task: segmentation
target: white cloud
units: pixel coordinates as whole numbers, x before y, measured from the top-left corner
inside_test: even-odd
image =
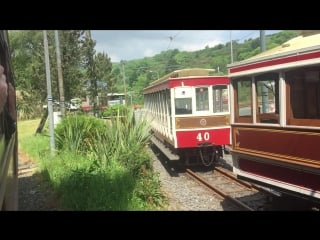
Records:
[[[259,37],[259,30],[127,30],[102,30],[96,31],[92,30],[92,37],[96,42],[96,52],[105,52],[110,57],[112,62],[118,62],[121,60],[127,60],[140,59],[146,57],[151,57],[169,49],[177,49],[180,51],[194,51],[203,49],[207,46],[212,47],[222,43],[223,44],[230,41],[230,36],[234,40],[238,40],[242,41],[248,38],[254,38]],[[280,30],[268,31],[265,32],[268,34],[277,32]]]
[[[191,44],[183,44],[181,47],[181,51],[195,51],[204,49],[206,46],[210,47],[210,48],[215,46],[221,43],[222,43],[222,41],[216,40],[211,40],[213,41],[209,41],[202,43],[195,44],[197,43]]]
[[[144,56],[147,57],[151,57],[155,55],[155,53],[153,49],[147,48],[148,49],[144,50]]]

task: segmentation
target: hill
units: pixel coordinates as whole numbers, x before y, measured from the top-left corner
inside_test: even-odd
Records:
[[[164,51],[152,57],[146,57],[142,59],[127,61],[123,67],[118,63],[113,63],[113,72],[117,79],[117,88],[120,92],[124,90],[124,86],[129,96],[129,99],[136,103],[143,103],[143,98],[142,91],[150,82],[171,72],[178,69],[189,68],[211,68],[216,69],[217,75],[227,75],[227,64],[231,63],[231,43],[227,42],[226,44],[219,44],[213,47],[205,47],[204,49],[192,52],[182,51],[175,49]],[[241,43],[237,41],[232,41],[233,57],[234,62],[243,60],[252,57],[260,52],[260,39],[258,38],[252,39],[250,38]],[[279,45],[294,37],[298,36],[300,32],[295,30],[285,30],[271,35],[267,35],[265,40],[266,44],[266,49],[270,49]],[[123,68],[125,71],[125,81],[123,77]]]

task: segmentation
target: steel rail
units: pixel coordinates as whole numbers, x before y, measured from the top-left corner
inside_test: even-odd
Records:
[[[243,208],[246,210],[250,211],[254,211],[254,210],[236,199],[230,196],[224,192],[212,185],[204,179],[189,169],[186,169],[187,174],[198,181],[202,184],[209,188],[210,189],[217,193],[224,198],[228,200],[234,204]]]

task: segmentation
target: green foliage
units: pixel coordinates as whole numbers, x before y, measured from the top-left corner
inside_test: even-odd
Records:
[[[110,210],[114,211],[121,210],[130,210],[129,207],[132,193],[134,190],[137,180],[125,169],[115,162],[108,168],[100,168],[95,165],[95,161],[87,157],[83,156],[67,151],[48,161],[42,161],[41,167],[43,172],[47,171],[48,178],[59,197],[63,209],[77,211],[101,211]]]
[[[31,92],[35,94],[29,94],[25,91],[16,90],[17,105],[17,109],[19,120],[33,119],[37,118],[43,114],[44,112],[43,106],[41,104],[40,97],[38,93],[33,91]]]
[[[159,174],[155,174],[150,171],[141,171],[140,181],[138,181],[134,191],[133,196],[136,200],[135,202],[140,203],[142,209],[148,207],[148,205],[154,206],[153,207],[153,208],[158,209],[166,206],[167,202],[167,201],[164,197],[162,192],[161,191],[161,183],[159,180]]]
[[[86,76],[89,81],[89,88],[87,89],[90,97],[93,102],[93,111],[95,116],[97,113],[97,101],[96,101],[98,94],[98,87],[97,80],[98,82],[97,76],[96,65],[94,61],[94,56],[95,52],[94,48],[95,44],[96,44],[94,40],[91,39],[91,36],[90,31],[86,31],[86,33],[83,45],[86,47],[83,49],[84,55],[84,65],[86,69]]]
[[[106,131],[106,127],[103,121],[94,117],[87,116],[83,115],[69,115],[64,117],[61,121],[56,127],[55,131],[56,147],[59,150],[66,150],[73,151],[81,153],[85,153],[92,148],[91,146],[95,144],[96,139],[100,132]]]
[[[22,121],[18,122],[18,126],[22,145],[22,150],[28,153],[35,153],[36,159],[40,159],[40,166],[41,174],[55,191],[60,204],[60,209],[85,211],[92,210],[148,210],[161,209],[166,202],[165,198],[160,189],[160,182],[157,175],[153,173],[150,163],[150,158],[144,148],[149,136],[148,128],[143,116],[135,123],[132,121],[133,112],[128,112],[129,120],[123,121],[118,119],[111,123],[106,124],[108,127],[106,131],[100,132],[100,123],[93,124],[89,129],[95,133],[99,133],[96,137],[97,141],[93,141],[91,145],[87,145],[91,147],[85,151],[74,151],[73,147],[64,146],[64,150],[61,150],[52,158],[49,153],[49,139],[46,127],[44,134],[33,135],[39,121]],[[68,120],[65,128],[76,127],[78,132],[85,131],[86,133],[88,122],[81,117],[77,119]],[[67,141],[63,144],[67,145],[72,141]],[[79,134],[80,139],[86,134]],[[87,121],[92,122],[90,117],[85,117],[91,120]],[[109,159],[107,164],[106,162],[107,157]],[[78,128],[80,124],[83,128]],[[120,131],[117,131],[118,126]]]
[[[98,80],[103,82],[106,83],[107,87],[107,92],[105,92],[105,94],[110,93],[114,93],[115,91],[114,87],[115,81],[115,79],[113,75],[112,74],[112,65],[111,60],[106,53],[102,52],[104,53],[97,53],[95,57],[94,56],[94,60],[96,68],[96,75]]]
[[[128,109],[125,105],[121,104],[115,104],[117,105],[110,106],[103,110],[102,115],[104,117],[110,117],[123,116],[127,116],[128,110]]]
[[[12,52],[12,62],[14,70],[15,78],[15,82],[18,88],[22,89],[30,93],[32,89],[33,90],[37,90],[41,98],[45,99],[46,95],[46,91],[45,72],[44,57],[43,36],[43,32],[34,30],[32,31],[9,31],[10,45]],[[50,33],[47,39],[50,39]],[[40,68],[41,62],[43,64]]]
[[[43,35],[43,31],[35,30],[30,31],[26,30],[16,31],[9,31],[10,45],[12,52],[12,62],[14,70],[16,86],[18,90],[23,90],[26,94],[24,100],[28,102],[30,106],[37,108],[46,103],[47,93],[45,65],[44,56]],[[73,98],[82,96],[83,89],[83,85],[85,78],[83,71],[83,54],[85,46],[82,40],[84,31],[72,30],[59,31],[62,71],[63,75],[65,100],[69,100]],[[53,99],[58,100],[59,98],[57,75],[57,64],[55,44],[54,31],[47,31],[49,50],[50,71],[51,79],[51,86]],[[29,109],[27,105],[21,104],[20,109],[24,116],[29,115],[30,112],[38,112],[33,109]]]
[[[65,30],[63,31],[59,31],[61,58],[62,68],[64,87],[64,91],[65,99],[68,100],[74,98],[83,96],[83,86],[86,79],[84,72],[84,52],[86,51],[87,47],[83,42],[85,32],[78,30]],[[57,72],[56,66],[53,71]],[[58,78],[53,78],[54,81]],[[54,42],[50,43],[53,44]],[[53,62],[56,63],[56,61]]]
[[[21,149],[34,159],[38,160],[42,158],[44,156],[49,153],[50,150],[49,145],[50,147],[47,128],[44,128],[43,132],[40,134],[35,135],[36,130],[40,122],[40,119],[36,119],[34,120],[22,121],[18,121],[19,144],[19,148]]]
[[[90,151],[104,161],[102,164],[108,165],[111,160],[116,160],[136,175],[144,164],[148,169],[150,166],[149,156],[145,154],[144,149],[150,138],[150,126],[144,116],[140,116],[139,120],[135,120],[134,110],[130,108],[125,116],[121,115],[119,111],[117,116],[110,119],[107,125],[108,129],[99,135],[97,143]],[[109,143],[106,145],[103,143]]]

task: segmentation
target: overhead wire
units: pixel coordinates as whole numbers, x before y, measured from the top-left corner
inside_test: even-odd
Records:
[[[260,30],[255,30],[251,32],[243,37],[240,38],[235,40],[236,41],[240,41],[247,38],[256,32]]]
[[[172,42],[177,36],[181,31],[180,31],[173,36],[169,36],[170,41],[168,45],[167,50],[168,50]]]

